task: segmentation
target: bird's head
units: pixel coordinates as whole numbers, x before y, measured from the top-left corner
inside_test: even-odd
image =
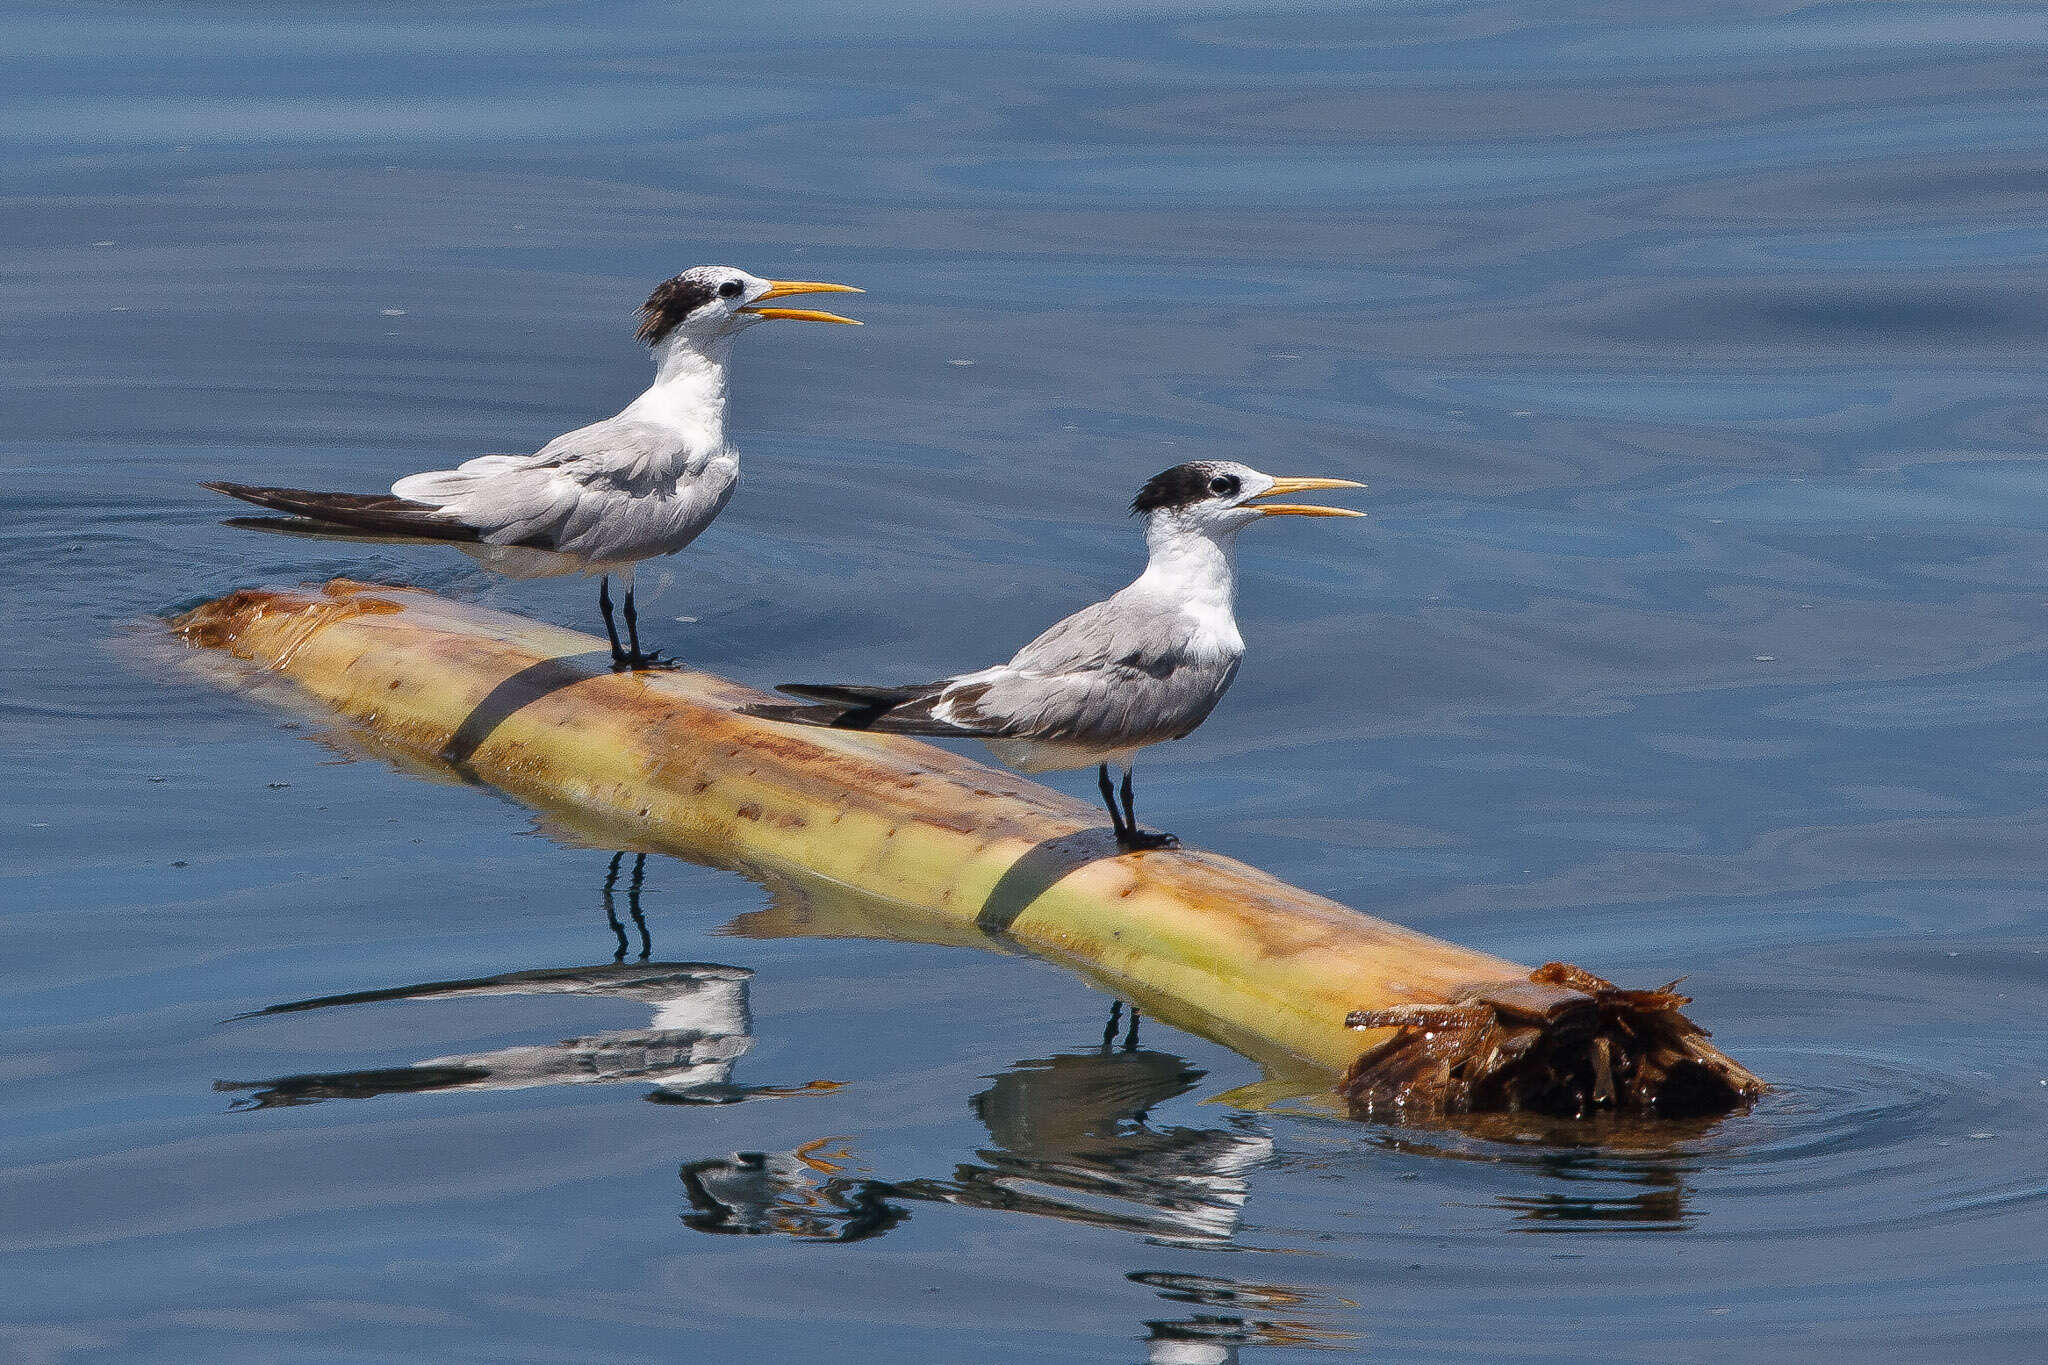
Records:
[[[1344,479],[1312,477],[1275,477],[1239,463],[1224,461],[1197,461],[1176,466],[1153,477],[1141,489],[1131,505],[1132,514],[1146,517],[1149,529],[1226,540],[1255,521],[1272,516],[1359,517],[1365,514],[1351,509],[1305,504],[1282,504],[1263,501],[1273,497],[1321,489],[1362,488],[1367,485]]]
[[[760,321],[779,318],[861,325],[852,319],[819,310],[760,306],[767,301],[804,294],[864,292],[850,286],[818,282],[763,279],[732,267],[702,266],[690,268],[657,286],[642,306],[638,337],[652,347],[674,339],[701,350]]]

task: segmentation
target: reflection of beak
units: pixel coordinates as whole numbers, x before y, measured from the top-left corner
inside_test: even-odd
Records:
[[[822,1173],[837,1174],[842,1168],[839,1162],[850,1159],[853,1154],[851,1148],[844,1145],[850,1140],[839,1137],[824,1137],[803,1144],[793,1150],[792,1154],[803,1164],[811,1169]],[[827,1146],[836,1143],[840,1145],[837,1151],[821,1151]]]
[[[860,289],[844,285],[820,282],[770,280],[770,288],[755,300],[755,305],[772,299],[812,293],[863,293]],[[862,325],[858,321],[835,314],[818,310],[793,308],[766,308],[750,305],[737,310],[765,317],[838,323],[849,325]]]
[[[1270,488],[1254,496],[1254,500],[1315,490],[1343,488],[1365,488],[1366,484],[1342,479],[1313,477],[1277,478]],[[1363,517],[1365,513],[1349,509],[1301,504],[1268,504],[1255,509],[1263,516],[1291,515],[1317,517]]]

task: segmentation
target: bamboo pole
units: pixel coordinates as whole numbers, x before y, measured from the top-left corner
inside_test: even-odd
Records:
[[[1356,1112],[1381,1114],[1524,1108],[1560,1111],[1720,1112],[1760,1092],[1762,1082],[1707,1043],[1670,992],[1625,992],[1560,963],[1532,970],[1374,919],[1217,855],[1192,850],[1118,855],[1094,807],[916,739],[786,726],[734,714],[762,694],[712,675],[691,671],[613,673],[595,637],[398,588],[336,580],[316,590],[239,592],[186,613],[174,625],[188,644],[227,652],[288,680],[391,751],[438,761],[530,802],[620,831],[620,841],[786,881],[836,884],[926,924],[943,941],[999,938],[1066,965],[1251,1055],[1286,1059],[1333,1077]]]

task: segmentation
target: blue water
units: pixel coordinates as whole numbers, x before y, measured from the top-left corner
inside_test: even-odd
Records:
[[[590,1361],[2023,1360],[2048,1355],[2048,731],[2048,542],[2040,347],[2048,335],[2048,8],[2023,4],[984,6],[515,5],[10,4],[0,8],[0,588],[0,906],[0,1357],[25,1361]],[[625,857],[480,790],[389,765],[302,715],[220,687],[155,644],[161,614],[241,585],[379,576],[583,625],[587,584],[505,584],[433,549],[366,550],[236,533],[205,477],[357,489],[488,450],[523,450],[620,405],[645,382],[631,312],[655,280],[700,261],[862,285],[865,329],[766,327],[742,342],[733,423],[748,476],[713,532],[641,578],[655,635],[741,680],[927,677],[981,663],[1133,572],[1139,545],[1120,508],[1143,477],[1195,456],[1369,480],[1371,521],[1275,523],[1242,546],[1246,666],[1214,720],[1143,770],[1148,819],[1376,914],[1528,963],[1561,957],[1633,985],[1687,973],[1695,1018],[1779,1087],[1752,1112],[1697,1131],[1544,1142],[1350,1124],[1301,1099],[1261,1108],[1250,1061],[1152,1020],[1102,1046],[1111,1001],[1054,967],[975,948],[873,940],[874,922],[723,871]]]

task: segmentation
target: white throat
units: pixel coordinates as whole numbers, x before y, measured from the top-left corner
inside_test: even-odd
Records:
[[[1237,599],[1237,579],[1230,562],[1236,535],[1211,536],[1175,518],[1153,514],[1145,526],[1145,543],[1151,554],[1138,580],[1127,590],[1176,604],[1194,614],[1227,623],[1232,621],[1231,608]],[[1233,625],[1228,634],[1238,634]]]
[[[717,335],[704,342],[679,329],[654,347],[657,371],[653,384],[620,414],[623,419],[649,422],[672,429],[681,436],[693,455],[703,459],[725,448],[725,413],[727,397],[727,363],[733,334]]]

